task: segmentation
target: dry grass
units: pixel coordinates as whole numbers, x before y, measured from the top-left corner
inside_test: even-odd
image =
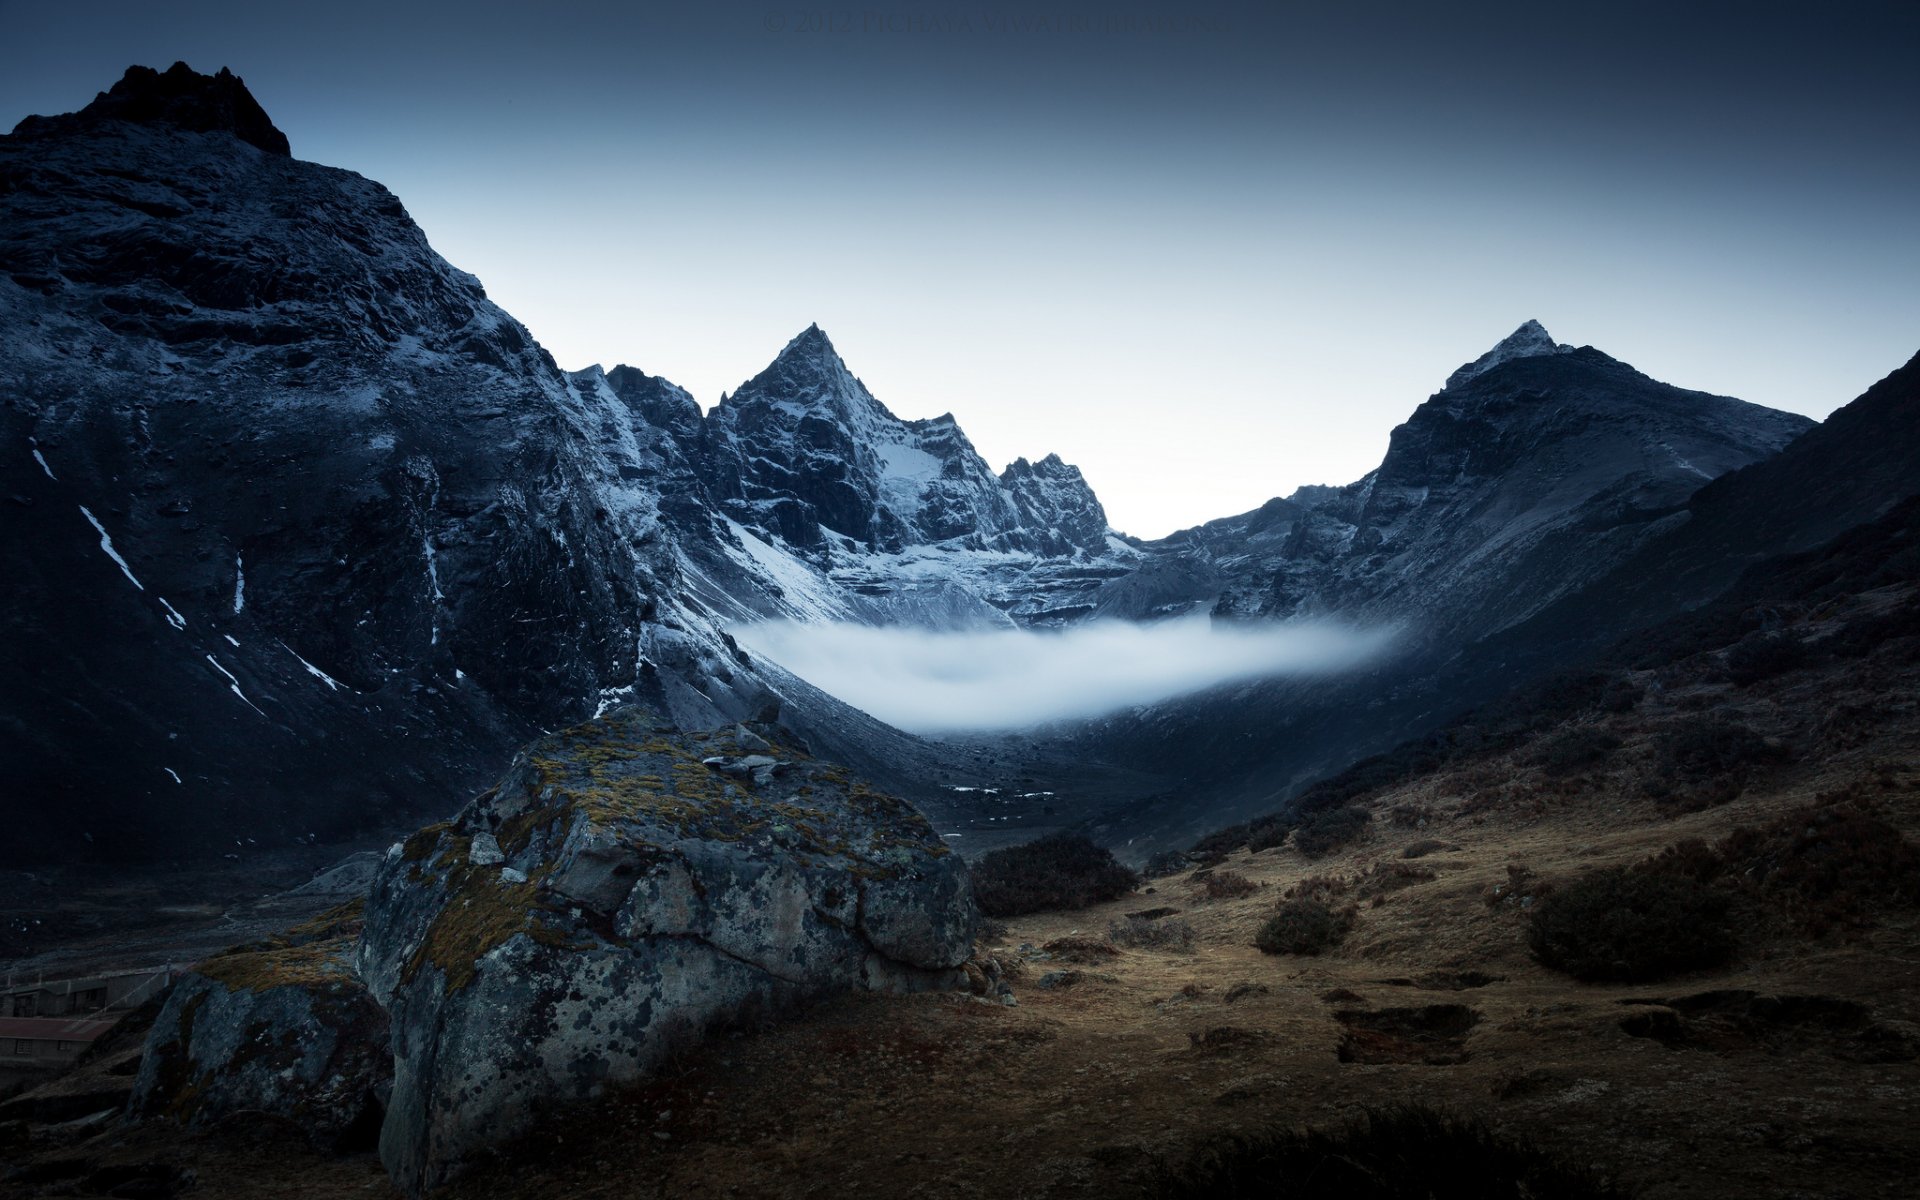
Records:
[[[1622,744],[1571,775],[1543,773],[1528,747],[1401,783],[1365,800],[1377,815],[1363,840],[1311,861],[1290,847],[1229,854],[1217,869],[1242,874],[1255,890],[1181,909],[1195,936],[1186,948],[1116,945],[1070,987],[1038,988],[1044,960],[1013,972],[1018,1008],[957,995],[847,996],[794,1024],[707,1045],[646,1088],[560,1114],[494,1165],[449,1188],[447,1197],[910,1197],[914,1198],[1150,1196],[1157,1172],[1212,1136],[1341,1125],[1365,1110],[1412,1103],[1454,1114],[1635,1187],[1646,1200],[1907,1194],[1920,1170],[1920,1065],[1904,1058],[1920,1025],[1920,918],[1899,904],[1815,938],[1792,922],[1743,928],[1739,954],[1723,967],[1644,985],[1578,983],[1533,961],[1524,934],[1535,899],[1595,869],[1640,863],[1688,837],[1716,845],[1742,825],[1765,830],[1824,794],[1848,788],[1910,839],[1920,832],[1920,731],[1887,698],[1910,694],[1907,678],[1871,665],[1821,677],[1798,671],[1743,693],[1668,686],[1603,719]],[[1663,730],[1710,705],[1764,737],[1799,740],[1837,711],[1869,714],[1821,733],[1823,751],[1754,770],[1739,795],[1720,807],[1681,812],[1643,787]],[[1266,956],[1253,946],[1255,932],[1287,893],[1363,903],[1344,942],[1318,957]],[[1107,931],[1165,895],[1011,918],[993,948],[1111,943]],[[381,1180],[334,1166],[302,1177],[306,1196],[385,1195]],[[209,1152],[194,1159],[206,1197],[252,1196],[244,1168]],[[1412,865],[1405,849],[1437,841]]]

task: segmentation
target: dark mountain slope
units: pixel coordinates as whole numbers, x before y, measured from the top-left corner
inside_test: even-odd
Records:
[[[336,836],[445,811],[533,731],[586,715],[610,688],[638,689],[690,722],[754,711],[766,690],[749,676],[711,670],[727,655],[717,631],[677,604],[681,564],[640,467],[609,432],[639,420],[633,407],[577,392],[522,327],[488,301],[477,280],[441,261],[391,193],[359,176],[261,149],[260,115],[237,79],[136,71],[81,115],[29,121],[0,144],[0,317],[6,328],[0,462],[0,569],[12,580],[0,667],[0,731],[15,816],[7,858],[242,852],[249,843]]]
[[[1674,511],[1647,522],[1636,545],[1530,616],[1480,639],[1454,645],[1437,641],[1399,661],[1318,689],[1291,683],[1239,689],[1109,722],[1089,736],[1090,752],[1115,753],[1110,747],[1143,747],[1133,765],[1183,776],[1190,794],[1214,798],[1206,805],[1161,798],[1114,816],[1105,826],[1108,836],[1160,844],[1205,831],[1195,808],[1228,818],[1273,808],[1317,777],[1438,727],[1451,717],[1559,671],[1590,663],[1623,638],[1713,600],[1754,564],[1803,551],[1880,516],[1920,491],[1915,385],[1920,375],[1911,362],[1776,455],[1708,483]],[[1546,360],[1554,368],[1578,353]]]
[[[1215,615],[1242,617],[1337,616],[1348,621],[1408,621],[1415,637],[1436,642],[1478,638],[1520,621],[1618,564],[1707,481],[1776,453],[1812,423],[1803,417],[1661,383],[1592,348],[1556,347],[1536,322],[1529,322],[1467,367],[1393,432],[1380,468],[1347,488],[1306,488],[1251,513],[1185,531],[1151,547],[1154,556],[1191,563],[1194,603],[1218,593]]]

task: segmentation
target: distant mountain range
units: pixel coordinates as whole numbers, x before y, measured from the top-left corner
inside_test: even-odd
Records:
[[[695,729],[780,710],[809,741],[942,814],[962,807],[937,781],[981,766],[981,746],[927,742],[887,728],[735,645],[729,623],[766,617],[944,628],[1152,619],[1200,610],[1236,622],[1323,616],[1406,628],[1402,654],[1356,678],[1246,685],[1036,734],[995,760],[1071,789],[1094,769],[1119,770],[1094,806],[1097,828],[1137,852],[1232,818],[1606,639],[1719,594],[1743,566],[1872,519],[1919,488],[1913,363],[1817,428],[1804,418],[1656,382],[1597,350],[1559,345],[1533,321],[1459,370],[1396,431],[1381,467],[1348,487],[1316,487],[1151,543],[1119,535],[1077,470],[1051,455],[992,471],[951,417],[901,421],[866,390],[815,326],[707,414],[678,386],[629,366],[566,372],[467,275],[438,258],[392,193],[350,172],[299,161],[236,76],[136,69],[79,114],[26,120],[0,144],[0,356],[8,386],[0,410],[0,567],[10,582],[0,666],[0,748],[14,800],[8,861],[247,854],[264,845],[365,840],[455,807],[531,735],[634,701]]]

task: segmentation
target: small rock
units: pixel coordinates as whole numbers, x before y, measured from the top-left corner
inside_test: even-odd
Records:
[[[489,832],[482,831],[474,834],[471,841],[468,856],[469,863],[476,866],[488,866],[505,862],[505,857],[494,835]]]

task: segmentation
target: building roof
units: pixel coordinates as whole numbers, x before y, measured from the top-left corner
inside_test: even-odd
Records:
[[[116,1024],[119,1014],[110,1017],[88,1016],[24,1017],[0,1017],[0,1038],[16,1038],[91,1042]]]

